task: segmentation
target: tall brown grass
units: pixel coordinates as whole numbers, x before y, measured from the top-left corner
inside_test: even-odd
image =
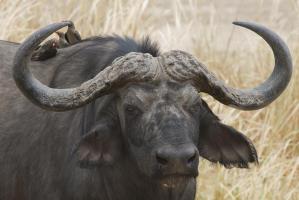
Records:
[[[137,38],[147,35],[159,42],[162,50],[177,49],[186,50],[197,56],[199,60],[207,65],[217,76],[233,86],[241,88],[252,87],[262,82],[272,71],[273,60],[271,51],[264,41],[249,31],[237,27],[233,27],[230,23],[236,19],[254,21],[264,24],[281,35],[288,44],[293,55],[294,67],[294,74],[288,87],[281,97],[269,106],[261,110],[246,112],[224,106],[205,95],[213,111],[217,113],[224,122],[233,126],[252,139],[257,149],[260,162],[258,166],[251,166],[250,170],[238,169],[226,169],[203,160],[200,164],[197,193],[197,199],[262,199],[299,199],[299,75],[298,71],[299,57],[299,0],[255,0],[251,1],[201,0],[163,0],[139,0],[109,0],[78,1],[44,0],[0,0],[0,39],[20,42],[32,32],[40,27],[50,23],[68,19],[73,20],[77,28],[84,37],[102,34],[112,34],[127,35]]]

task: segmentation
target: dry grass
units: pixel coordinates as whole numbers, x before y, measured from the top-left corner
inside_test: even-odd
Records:
[[[214,72],[221,78],[231,85],[238,87],[251,87],[256,85],[266,78],[272,70],[273,60],[271,52],[266,44],[251,32],[233,26],[229,23],[236,19],[242,19],[259,22],[268,26],[280,34],[288,43],[294,59],[294,75],[288,88],[279,99],[266,108],[261,110],[248,112],[232,109],[218,103],[209,97],[205,96],[214,111],[227,123],[241,131],[253,140],[258,152],[260,160],[259,166],[252,166],[250,170],[233,169],[229,170],[219,166],[211,165],[206,161],[202,161],[199,167],[199,171],[197,199],[299,199],[299,75],[298,71],[299,57],[299,0],[278,0],[228,1],[189,0],[183,1],[176,0],[154,1],[143,0],[139,1],[133,0],[124,1],[118,0],[70,1],[48,0],[0,0],[0,38],[6,40],[21,41],[34,30],[49,23],[69,19],[73,20],[84,37],[93,35],[116,33],[120,35],[127,35],[139,38],[145,35],[149,35],[160,43],[162,50],[177,49],[186,50],[194,54]]]

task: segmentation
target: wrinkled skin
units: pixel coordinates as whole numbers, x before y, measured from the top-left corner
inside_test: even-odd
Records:
[[[0,106],[0,181],[0,199],[7,200],[71,199],[126,200],[154,199],[173,200],[193,200],[195,196],[197,169],[200,156],[213,162],[222,164],[227,167],[247,167],[249,162],[257,162],[256,152],[250,140],[232,128],[222,124],[198,95],[198,91],[188,82],[183,83],[164,81],[126,85],[111,94],[105,96],[81,108],[72,111],[56,113],[43,110],[31,104],[17,89],[12,79],[11,72],[12,59],[19,44],[0,42],[0,93],[1,97]],[[159,54],[157,48],[149,42],[138,43],[128,38],[108,37],[85,40],[66,48],[59,50],[55,57],[43,61],[30,63],[34,75],[44,83],[52,87],[62,88],[73,87],[91,78],[118,57],[132,51],[151,53],[154,57]]]

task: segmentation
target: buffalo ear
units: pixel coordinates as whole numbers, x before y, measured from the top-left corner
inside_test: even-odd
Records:
[[[107,165],[111,165],[118,160],[122,151],[122,145],[120,136],[117,134],[115,134],[116,130],[109,126],[105,123],[100,123],[90,131],[83,136],[79,143],[76,147],[73,153],[76,154],[79,166],[83,168],[87,168],[100,166]]]
[[[222,124],[216,116],[212,112],[207,106],[208,105],[204,102],[205,106],[208,111],[204,118],[201,121],[199,137],[199,145],[198,143],[199,154],[204,158],[210,161],[215,163],[219,163],[223,165],[227,168],[235,167],[242,168],[248,168],[248,163],[254,162],[258,164],[258,159],[256,151],[254,146],[250,140],[244,135],[233,128],[229,126]]]

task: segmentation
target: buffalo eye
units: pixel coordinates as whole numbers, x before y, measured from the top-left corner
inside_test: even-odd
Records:
[[[185,110],[189,112],[189,113],[193,115],[197,115],[201,109],[201,104],[200,102],[196,102],[196,103],[189,105],[185,105],[184,108]]]
[[[127,104],[129,105],[125,105],[125,110],[126,114],[130,116],[135,117],[141,114],[142,112],[137,106],[131,105]]]

